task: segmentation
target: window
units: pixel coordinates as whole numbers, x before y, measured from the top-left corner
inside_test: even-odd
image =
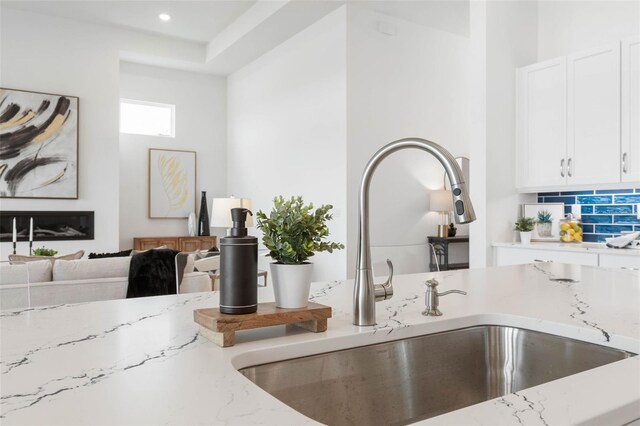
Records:
[[[157,103],[134,100],[121,99],[120,106],[120,132],[125,133],[154,136],[175,137],[175,105]]]

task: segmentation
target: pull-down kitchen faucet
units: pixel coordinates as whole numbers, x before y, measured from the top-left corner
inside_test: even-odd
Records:
[[[369,235],[369,190],[371,179],[378,165],[387,157],[394,152],[407,148],[417,148],[429,153],[436,157],[445,169],[450,181],[454,210],[454,216],[456,223],[462,224],[471,222],[475,220],[475,215],[462,172],[455,159],[447,150],[435,143],[424,139],[414,138],[405,138],[390,143],[377,151],[367,164],[362,175],[359,193],[359,203],[358,224],[359,232],[357,252],[357,264],[354,291],[354,317],[353,324],[359,326],[371,326],[376,324],[375,302],[390,299],[393,294],[392,280],[393,268],[391,261],[387,260],[389,271],[389,277],[384,284],[374,284],[372,268]]]

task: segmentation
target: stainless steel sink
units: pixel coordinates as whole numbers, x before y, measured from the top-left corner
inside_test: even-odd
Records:
[[[529,330],[500,326],[478,326],[446,332],[282,361],[240,369],[241,373],[269,393],[294,409],[317,421],[327,424],[406,424],[435,416],[630,357],[636,354]]]

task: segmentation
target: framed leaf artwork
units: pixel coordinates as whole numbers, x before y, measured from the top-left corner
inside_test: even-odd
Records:
[[[195,211],[196,201],[195,195],[196,173],[196,152],[190,151],[154,149],[152,147],[149,151],[149,218],[187,218],[191,212]]]
[[[0,198],[29,198],[78,199],[78,127],[79,97],[0,88]]]

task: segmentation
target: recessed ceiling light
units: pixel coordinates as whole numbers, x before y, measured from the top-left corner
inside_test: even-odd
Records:
[[[166,22],[171,20],[171,16],[169,14],[165,13],[162,13],[158,15],[158,16],[160,20]]]

